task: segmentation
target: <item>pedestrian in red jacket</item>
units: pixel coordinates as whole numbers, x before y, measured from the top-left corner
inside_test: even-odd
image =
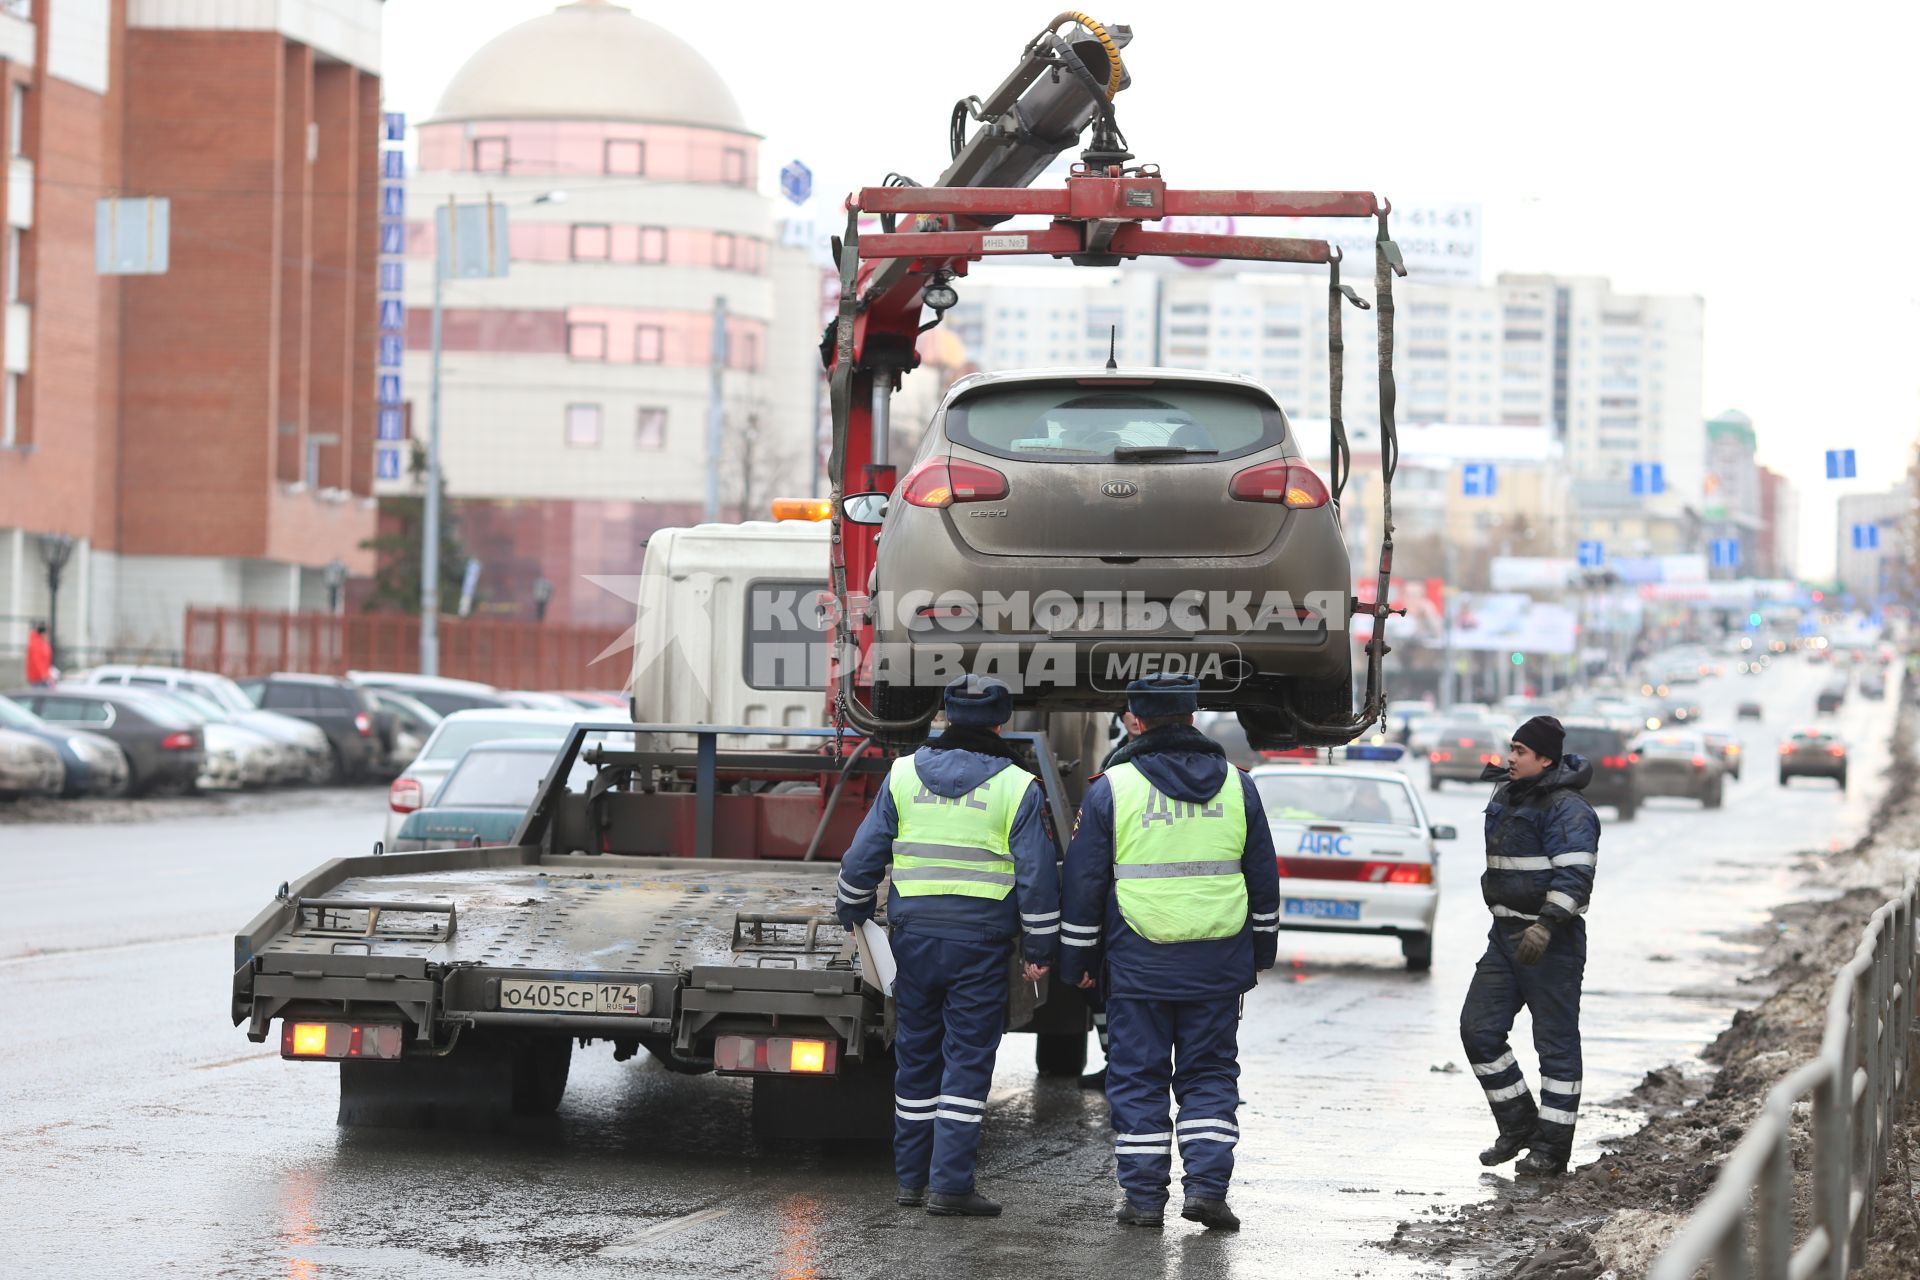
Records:
[[[26,681],[29,686],[48,685],[52,683],[53,654],[45,623],[36,623],[28,638],[25,668]]]

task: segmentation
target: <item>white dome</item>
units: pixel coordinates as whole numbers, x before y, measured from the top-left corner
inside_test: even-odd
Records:
[[[580,0],[514,27],[487,43],[457,72],[442,95],[433,123],[479,120],[581,120],[684,124],[748,133],[736,99],[710,63],[676,35],[607,0]]]

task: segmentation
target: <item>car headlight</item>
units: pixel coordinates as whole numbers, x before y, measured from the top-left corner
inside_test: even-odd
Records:
[[[91,768],[105,767],[113,762],[114,753],[103,745],[84,739],[72,739],[69,744],[80,760]]]

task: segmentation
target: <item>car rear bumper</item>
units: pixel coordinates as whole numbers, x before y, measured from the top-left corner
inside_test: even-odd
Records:
[[[1715,779],[1705,771],[1644,771],[1635,781],[1641,797],[1665,797],[1698,798],[1709,792]]]
[[[1334,881],[1297,877],[1282,878],[1279,924],[1283,930],[1356,933],[1411,934],[1432,933],[1440,896],[1436,886],[1377,885],[1354,881]],[[1327,902],[1358,903],[1359,918],[1315,916],[1302,913],[1297,907],[1291,915],[1288,903]]]

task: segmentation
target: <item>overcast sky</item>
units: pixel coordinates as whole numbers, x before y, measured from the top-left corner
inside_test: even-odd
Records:
[[[1608,275],[1625,292],[1697,293],[1706,300],[1704,414],[1740,407],[1755,419],[1762,461],[1793,478],[1802,497],[1802,574],[1832,571],[1834,496],[1893,483],[1920,424],[1920,299],[1909,219],[1917,207],[1914,64],[1920,4],[1832,3],[1805,10],[1717,3],[1441,4],[1377,0],[1364,6],[1132,0],[1094,16],[1135,29],[1119,118],[1137,155],[1162,165],[1174,186],[1373,189],[1403,204],[1472,201],[1483,205],[1485,269]],[[945,166],[947,114],[956,98],[991,91],[1053,8],[998,0],[892,6],[735,0],[728,4],[670,5],[637,0],[630,6],[699,48],[731,84],[751,127],[765,134],[768,170],[795,156],[813,166],[821,191],[839,193],[897,170],[928,179]],[[488,38],[555,6],[547,0],[387,0],[384,80],[388,106],[424,120],[453,72]],[[1859,481],[1825,481],[1823,450],[1850,446],[1859,451]]]

